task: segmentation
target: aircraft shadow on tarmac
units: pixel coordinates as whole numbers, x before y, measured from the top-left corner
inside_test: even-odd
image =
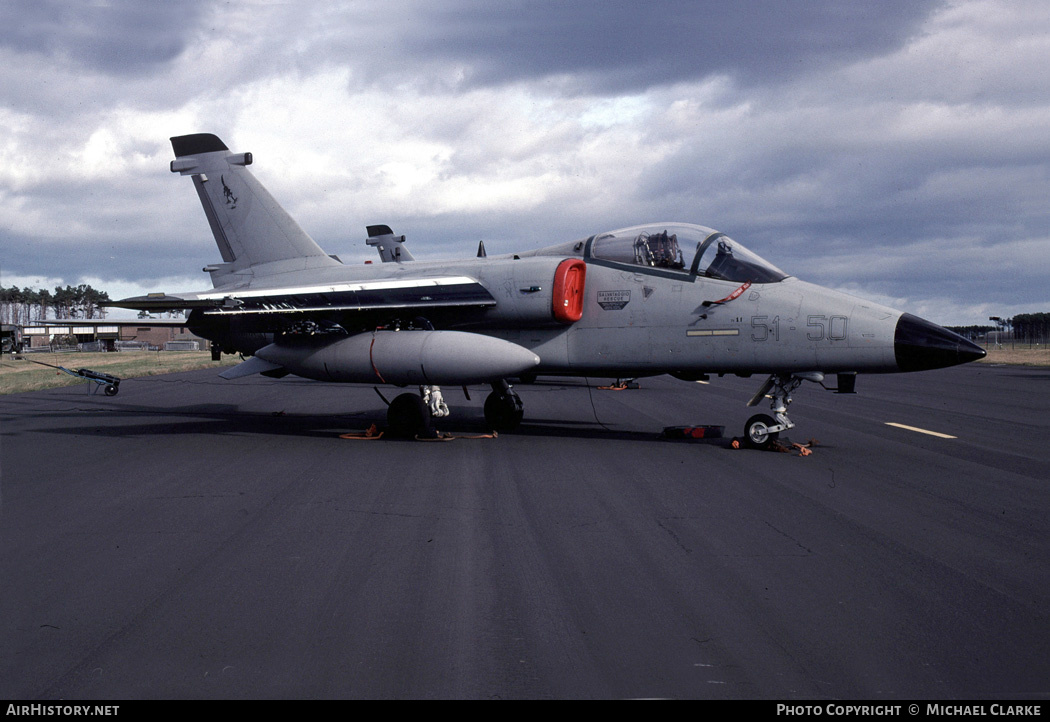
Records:
[[[281,411],[245,411],[233,404],[194,404],[166,409],[141,406],[121,406],[118,411],[109,408],[81,409],[76,417],[78,423],[39,429],[46,433],[113,438],[130,437],[162,437],[176,435],[225,435],[294,436],[338,439],[339,434],[361,432],[374,423],[380,432],[384,430],[385,408],[379,407],[338,414],[300,414]],[[612,441],[670,441],[662,435],[662,429],[644,430],[611,428],[596,420],[537,419],[524,420],[518,429],[503,435],[510,437],[565,438]],[[435,420],[435,430],[453,437],[491,433],[477,408],[453,406],[453,418]],[[676,443],[729,446],[732,438],[672,440]],[[416,441],[384,436],[383,441]],[[113,423],[115,418],[129,418],[129,423]]]

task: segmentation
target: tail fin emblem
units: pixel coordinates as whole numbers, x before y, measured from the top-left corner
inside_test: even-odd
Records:
[[[237,198],[233,194],[231,190],[225,182],[224,176],[219,176],[223,186],[223,191],[226,203],[231,209],[236,208]]]

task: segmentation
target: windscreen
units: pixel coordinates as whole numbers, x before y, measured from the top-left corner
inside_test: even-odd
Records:
[[[703,276],[737,282],[768,283],[778,282],[787,277],[782,271],[750,251],[741,244],[720,233],[714,233],[702,242],[698,250],[697,256],[694,260],[695,271]]]
[[[691,273],[719,279],[739,282],[768,283],[777,282],[787,277],[783,272],[726,235],[702,226],[687,224],[656,224],[626,228],[595,236],[591,251],[592,258],[687,274]]]

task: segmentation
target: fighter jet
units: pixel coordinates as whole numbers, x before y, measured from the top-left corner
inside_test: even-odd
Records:
[[[219,375],[231,379],[257,373],[278,378],[289,374],[314,380],[418,387],[419,393],[405,391],[388,404],[387,421],[390,431],[408,436],[432,430],[432,420],[449,414],[440,386],[488,384],[492,390],[484,404],[485,419],[495,431],[514,430],[523,419],[523,404],[510,382],[534,380],[537,375],[630,378],[669,374],[684,380],[702,380],[712,375],[767,376],[747,405],[770,399],[771,414],[754,414],[745,425],[744,438],[751,446],[766,447],[794,425],[787,413],[792,393],[805,381],[823,384],[828,375],[838,375],[833,391],[853,392],[857,374],[909,372],[950,366],[980,359],[986,351],[960,336],[914,315],[800,280],[784,272],[723,232],[692,223],[662,222],[600,232],[558,245],[513,254],[488,256],[482,243],[475,258],[451,261],[417,261],[388,225],[369,225],[367,243],[377,249],[381,263],[350,266],[323,251],[251,174],[252,153],[234,153],[214,134],[171,137],[175,157],[169,170],[192,179],[223,262],[204,267],[214,287],[205,291],[127,298],[110,305],[139,310],[187,309],[190,331],[212,342],[213,355],[238,352],[247,359]]]

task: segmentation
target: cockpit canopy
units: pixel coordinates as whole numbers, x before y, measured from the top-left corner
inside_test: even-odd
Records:
[[[670,223],[637,226],[600,234],[594,238],[590,253],[592,258],[737,282],[768,283],[778,282],[787,277],[785,273],[724,234],[702,226],[687,224]]]

